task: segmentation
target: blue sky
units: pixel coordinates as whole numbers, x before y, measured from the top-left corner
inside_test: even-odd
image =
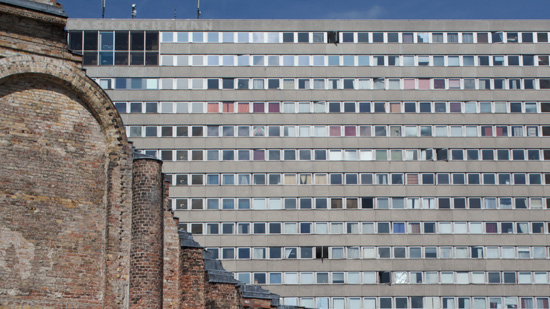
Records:
[[[550,0],[544,0],[230,0],[200,0],[200,4],[202,13],[201,18],[206,19],[547,19],[550,15]],[[130,18],[131,3],[137,4],[138,18],[153,18],[170,19],[174,18],[174,8],[177,8],[177,19],[196,18],[196,0],[106,0],[106,18]],[[59,0],[70,17],[77,18],[100,18],[102,0]]]

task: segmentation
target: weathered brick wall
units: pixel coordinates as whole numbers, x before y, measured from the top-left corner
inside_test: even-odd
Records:
[[[219,308],[228,308],[235,309],[240,308],[240,295],[238,289],[234,284],[218,283],[210,283],[206,279],[205,283],[207,287],[207,291],[206,308],[212,309]]]
[[[163,297],[163,308],[179,308],[180,304],[180,278],[179,278],[182,260],[180,258],[180,251],[182,250],[178,233],[178,219],[174,217],[170,206],[168,203],[169,183],[165,181],[164,218],[164,242],[163,246],[164,254],[164,266]]]
[[[68,60],[74,62],[75,64],[80,63],[80,57],[71,54],[68,50],[66,42],[67,38],[64,28],[67,19],[61,17],[29,10],[12,6],[0,5],[0,57],[4,57],[24,54],[39,55]]]
[[[66,35],[63,28],[67,19],[0,3],[0,268],[0,305],[16,306],[97,307],[128,307],[128,298],[132,173],[131,148],[127,141],[122,121],[105,92],[80,69],[80,57],[69,53],[65,44]]]
[[[241,301],[243,309],[244,308],[266,308],[264,309],[272,308],[270,299],[244,299],[244,297]]]
[[[34,303],[25,301],[30,296],[39,303],[45,304],[63,299],[68,306],[101,304],[104,273],[102,258],[105,254],[106,211],[104,206],[106,181],[106,149],[105,137],[98,123],[77,96],[66,89],[51,82],[28,78],[11,78],[0,84],[0,205],[1,209],[0,224],[0,297],[10,296],[12,303]]]
[[[164,197],[162,170],[162,162],[155,159],[140,159],[133,162],[133,176],[132,225],[132,236],[130,256],[130,306],[138,308],[160,308],[162,304],[163,276],[163,233],[164,211],[163,207]]]
[[[182,262],[181,273],[180,277],[181,283],[180,289],[181,291],[181,296],[180,308],[204,308],[206,301],[205,274],[203,255],[203,248],[182,248],[180,255],[180,258]]]

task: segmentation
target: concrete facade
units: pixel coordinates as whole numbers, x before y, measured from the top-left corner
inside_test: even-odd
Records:
[[[164,159],[164,171],[173,186],[169,199],[182,228],[193,233],[193,237],[222,260],[224,266],[241,280],[256,281],[283,296],[285,303],[324,308],[410,307],[509,308],[548,308],[548,187],[549,179],[548,126],[548,20],[458,21],[220,20],[74,20],[69,20],[69,34],[96,36],[97,50],[82,48],[76,51],[100,61],[106,54],[103,65],[85,64],[88,74],[101,84],[117,106],[132,141],[137,149]],[[157,55],[156,64],[120,65],[109,63],[111,48],[100,45],[103,33],[158,33],[158,42],[143,50]],[[286,150],[297,150],[295,160],[283,158]],[[239,101],[250,104],[246,112],[237,111]],[[295,103],[293,112],[284,112],[285,102]],[[315,102],[327,103],[321,113],[315,109]],[[223,183],[225,175],[232,175],[234,184]],[[238,206],[241,200],[249,200],[250,209]],[[265,130],[265,136],[254,136],[258,126]],[[385,78],[381,90],[374,85],[380,77]],[[334,31],[338,38],[337,44],[328,41]],[[238,64],[241,56],[249,56],[247,64]],[[237,185],[242,175],[248,175],[249,181]],[[326,154],[326,159],[318,159],[316,149]],[[239,85],[241,78],[250,84],[242,89]],[[292,42],[284,42],[286,33],[292,34]],[[351,89],[345,86],[346,80],[354,80]],[[287,199],[298,205],[285,208]],[[361,103],[369,103],[368,112],[363,111]],[[264,86],[256,88],[255,81],[261,79]],[[383,137],[374,131],[384,126]],[[332,149],[343,152],[330,158]],[[326,133],[336,126],[339,134]],[[368,135],[358,132],[368,125]],[[270,111],[270,103],[277,103],[278,108]],[[281,178],[270,183],[270,174]],[[336,89],[328,85],[338,78]],[[238,43],[243,32],[247,42]],[[368,86],[361,88],[362,80],[368,80]],[[229,113],[223,103],[232,103]],[[329,106],[338,102],[337,112]],[[272,250],[282,252],[270,258]],[[300,102],[309,104],[301,111]],[[236,131],[245,127],[243,136]],[[377,159],[377,150],[385,154]],[[271,134],[272,127],[281,132]]]

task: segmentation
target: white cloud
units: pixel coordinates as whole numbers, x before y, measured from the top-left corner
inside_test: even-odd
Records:
[[[385,10],[382,6],[378,5],[375,5],[368,10],[367,11],[364,18],[369,19],[376,19],[381,17],[385,14]]]

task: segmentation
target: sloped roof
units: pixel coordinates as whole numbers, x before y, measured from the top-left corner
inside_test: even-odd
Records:
[[[53,2],[51,4],[47,4],[42,2],[38,2],[29,0],[0,0],[0,3],[24,8],[40,12],[67,18],[68,16],[60,6],[54,5],[57,3]]]

